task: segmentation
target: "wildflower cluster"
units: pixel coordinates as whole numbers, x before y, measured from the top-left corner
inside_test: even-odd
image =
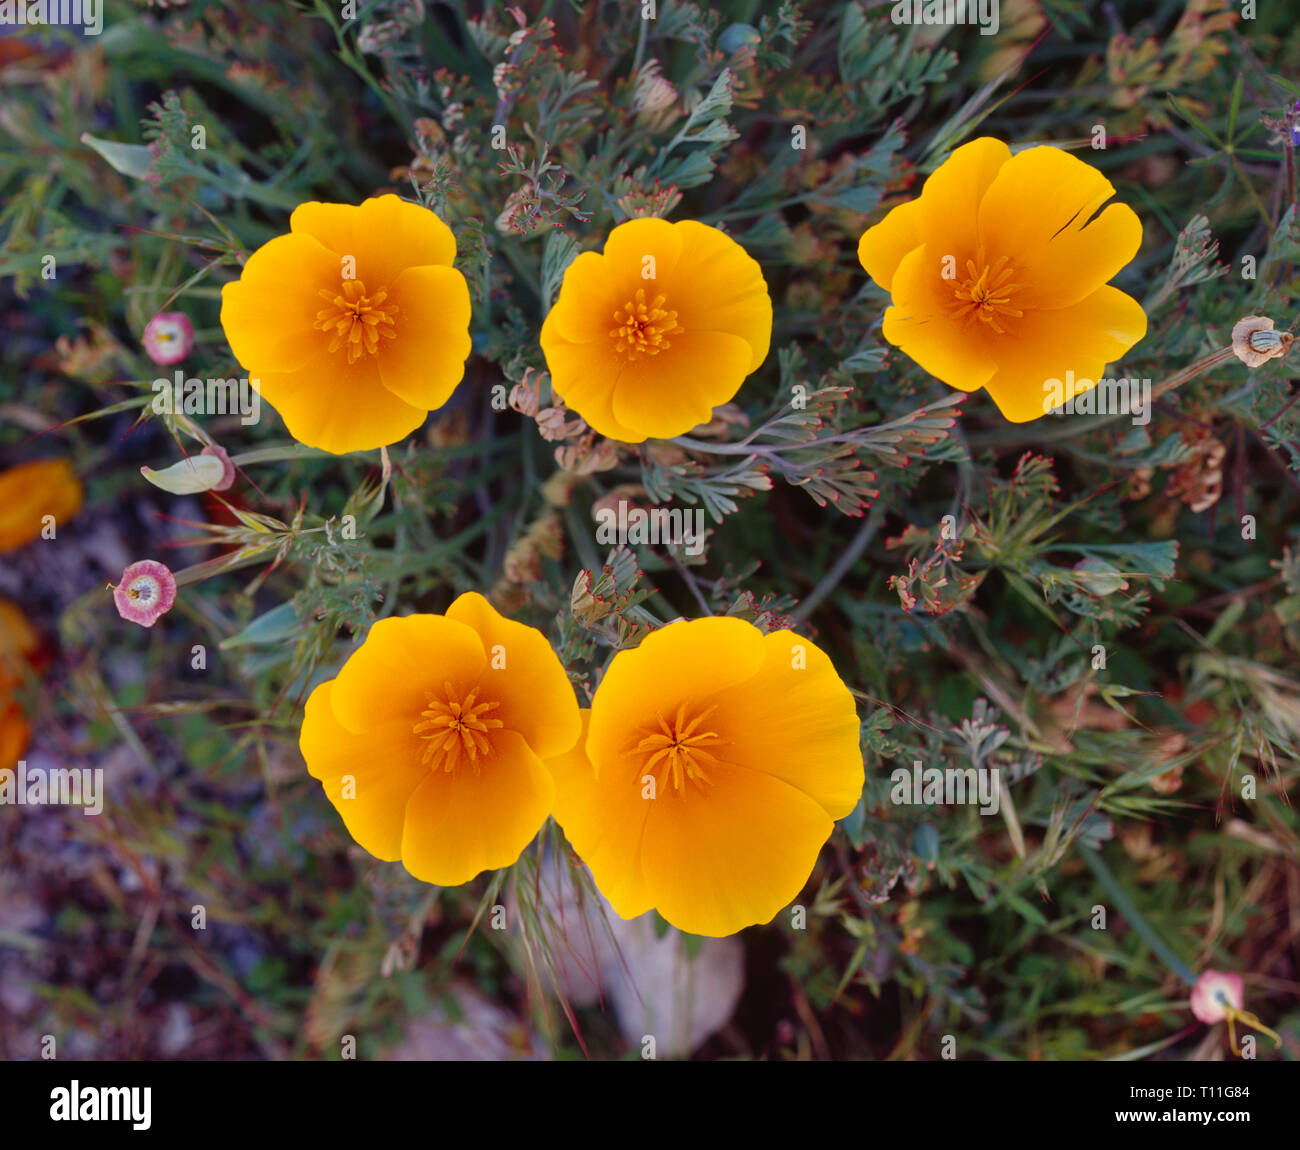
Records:
[[[334,1056],[343,1035],[380,1054],[466,992],[504,1007],[518,1047],[588,1050],[587,1019],[609,1001],[621,1029],[596,1032],[597,1053],[632,1051],[658,976],[637,966],[636,947],[663,948],[719,1016],[688,1018],[665,1050],[760,1057],[1033,1058],[1253,1055],[1256,1030],[1294,1055],[1300,1017],[1283,1003],[1300,847],[1292,795],[1300,770],[1299,406],[1295,392],[1300,114],[1286,6],[1114,1],[1098,23],[1074,0],[955,5],[798,2],[496,5],[314,0],[276,4],[106,4],[104,35],[0,30],[0,192],[0,898],[11,866],[30,872],[48,922],[4,927],[64,1030],[84,1026],[87,1002],[123,986],[134,1011],[194,1008],[240,1057]],[[65,761],[106,775],[101,819],[7,822],[10,790]],[[6,1008],[34,1024],[0,947]],[[104,1041],[170,1056],[124,1022]],[[177,907],[212,911],[203,947]]]

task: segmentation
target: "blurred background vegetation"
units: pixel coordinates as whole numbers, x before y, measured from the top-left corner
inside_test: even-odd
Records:
[[[894,26],[888,3],[693,3],[533,2],[384,2],[244,3],[107,3],[103,35],[0,28],[0,465],[66,457],[85,486],[85,506],[57,535],[0,556],[0,588],[41,635],[46,656],[13,692],[33,726],[27,761],[104,769],[105,813],[0,808],[0,1056],[33,1059],[50,1033],[64,1058],[271,1058],[356,1056],[641,1057],[641,1022],[578,986],[583,944],[556,908],[592,901],[553,827],[510,873],[439,891],[356,849],[296,751],[302,700],[379,616],[442,608],[471,587],[553,637],[583,699],[613,650],[656,622],[710,611],[797,625],[826,649],[860,698],[868,783],[859,809],[837,829],[802,897],[806,920],[785,913],[721,949],[652,932],[618,937],[631,950],[672,944],[666,1011],[682,1013],[682,980],[722,1008],[674,1048],[704,1058],[939,1058],[944,1034],[964,1059],[1230,1058],[1223,1032],[1193,1022],[1178,964],[1241,972],[1249,1007],[1284,1036],[1280,1059],[1300,1054],[1300,838],[1289,792],[1300,772],[1300,560],[1296,553],[1300,415],[1286,358],[1249,371],[1234,358],[1180,381],[1248,313],[1292,327],[1300,284],[1295,162],[1300,32],[1285,4],[1260,4],[1254,19],[1207,0],[1002,0],[999,30]],[[966,138],[1068,146],[1104,172],[1145,223],[1141,253],[1115,282],[1147,307],[1150,332],[1114,373],[1167,382],[1148,425],[1086,415],[1009,425],[984,396],[958,396],[881,341],[883,296],[856,263],[857,238]],[[187,375],[240,376],[218,322],[220,288],[305,199],[356,203],[386,189],[430,205],[453,226],[474,299],[474,353],[456,397],[382,467],[377,451],[337,459],[293,445],[278,418],[155,416],[143,327],[157,311],[186,311],[198,332]],[[568,262],[626,217],[647,213],[722,225],[762,263],[776,305],[772,355],[732,403],[685,444],[609,445],[553,408],[536,335]],[[699,559],[654,546],[611,553],[595,544],[593,507],[617,497],[708,509],[713,534]],[[999,815],[891,805],[888,772],[918,760],[935,767],[999,766],[1009,786]],[[104,586],[146,556],[187,572],[176,608],[149,632],[119,620]],[[169,495],[141,479],[209,441],[227,449],[242,471],[224,497]]]

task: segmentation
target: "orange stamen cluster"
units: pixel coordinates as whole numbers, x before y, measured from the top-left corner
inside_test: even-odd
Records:
[[[618,353],[627,355],[629,361],[634,361],[639,354],[656,355],[670,347],[668,336],[680,334],[685,330],[677,324],[677,311],[663,308],[666,298],[662,293],[647,304],[644,289],[638,289],[632,299],[614,312],[615,327],[608,330]]]
[[[343,281],[341,293],[322,288],[317,294],[331,305],[318,311],[314,328],[332,334],[328,349],[331,353],[346,345],[348,363],[353,364],[364,354],[377,354],[381,338],[391,339],[396,337],[395,319],[399,309],[390,303],[385,306],[387,292],[381,289],[372,297],[367,295],[364,285],[359,279]]]
[[[684,703],[678,708],[671,722],[660,714],[656,715],[658,729],[640,739],[636,747],[637,751],[646,755],[645,770],[661,782],[666,776],[677,793],[683,793],[687,783],[693,783],[703,791],[710,784],[708,770],[718,765],[720,759],[705,747],[717,748],[723,741],[715,731],[701,729],[704,722],[717,709],[713,706],[689,718],[688,705]]]
[[[1023,317],[1023,310],[1012,306],[1011,300],[1022,285],[1011,282],[1015,270],[1007,266],[1008,258],[1004,256],[992,263],[987,261],[982,247],[974,260],[966,260],[965,267],[968,276],[955,289],[958,317],[964,320],[976,319],[988,325],[999,334],[1005,334],[1004,321],[1009,318]]]
[[[421,758],[423,765],[453,773],[464,763],[471,765],[476,775],[479,771],[478,759],[491,754],[494,750],[488,732],[504,727],[503,720],[485,717],[501,705],[498,701],[477,702],[477,687],[462,698],[449,681],[443,688],[443,698],[437,698],[432,692],[426,695],[428,705],[413,728],[413,733],[428,741]]]

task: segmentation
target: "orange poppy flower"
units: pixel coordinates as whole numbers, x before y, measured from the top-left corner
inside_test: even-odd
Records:
[[[79,511],[83,501],[83,489],[69,463],[61,458],[19,464],[0,473],[0,553],[18,548],[40,537],[47,527],[57,528]]]
[[[736,618],[720,617],[672,623],[614,657],[594,696],[585,735],[570,752],[548,760],[556,785],[554,816],[617,914],[630,919],[655,907],[670,924],[690,933],[719,937],[768,920],[800,893],[836,820],[850,813],[860,797],[864,776],[855,701],[822,650],[788,630],[765,635],[750,623]]]
[[[0,599],[0,771],[13,767],[26,749],[30,738],[30,724],[13,693],[21,684],[28,673],[28,668],[39,670],[45,662],[43,647],[39,634],[17,605],[6,599]]]
[[[26,673],[26,666],[38,667],[42,662],[42,644],[39,634],[19,607],[10,600],[0,598],[0,692],[10,691],[20,684]]]
[[[421,426],[430,411],[444,405],[461,379],[470,349],[470,296],[464,276],[452,266],[457,249],[453,234],[433,211],[386,194],[357,206],[312,202],[302,204],[291,214],[290,234],[274,238],[250,256],[238,281],[223,287],[221,322],[234,353],[266,400],[278,410],[295,440],[337,454],[392,445]]]
[[[863,268],[893,298],[882,323],[885,338],[946,384],[968,392],[985,387],[1004,416],[1013,423],[1033,420],[1094,386],[1106,365],[1119,359],[1146,334],[1146,315],[1134,299],[1107,284],[1136,254],[1142,238],[1141,222],[1126,204],[1104,206],[1116,190],[1096,169],[1067,151],[1044,145],[1012,155],[1006,144],[986,136],[961,146],[927,179],[919,197],[897,207],[861,237],[858,253]]]
[[[0,772],[13,769],[24,753],[30,741],[31,729],[23,711],[16,701],[0,694]]]
[[[772,323],[772,305],[760,267],[741,246],[718,229],[692,221],[672,223],[656,218],[633,219],[613,229],[602,252],[581,253],[566,270],[559,295],[543,326],[540,338],[556,394],[602,436],[629,443],[681,435],[711,418],[713,408],[731,400],[768,354]]]
[[[333,680],[316,687],[307,702],[299,743],[304,759],[358,844],[385,861],[400,860],[414,877],[443,886],[462,884],[482,871],[511,865],[549,815],[555,790],[542,758],[566,751],[581,732],[578,706],[565,671],[545,637],[535,629],[502,617],[480,594],[461,595],[443,616],[426,614],[379,620]]]

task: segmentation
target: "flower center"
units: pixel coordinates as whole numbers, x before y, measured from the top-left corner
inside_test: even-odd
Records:
[[[127,587],[127,594],[134,601],[146,607],[156,602],[160,596],[160,587],[158,581],[149,576],[139,576]]]
[[[634,298],[615,311],[613,318],[616,326],[608,330],[619,354],[626,354],[630,362],[640,354],[655,355],[671,346],[667,336],[680,334],[685,330],[677,324],[677,311],[663,308],[667,297],[660,293],[647,305],[644,289],[637,289]]]
[[[381,289],[373,297],[367,295],[364,285],[359,279],[344,280],[340,293],[323,288],[317,293],[331,305],[318,311],[313,328],[332,334],[328,349],[331,353],[346,345],[349,364],[355,363],[365,353],[376,354],[382,338],[393,339],[396,335],[395,318],[399,311],[393,303],[386,304],[387,292]]]
[[[1004,256],[992,263],[986,261],[984,250],[980,248],[974,260],[967,260],[964,266],[968,277],[955,288],[958,318],[965,320],[976,319],[987,324],[998,334],[1005,333],[1004,321],[1009,318],[1020,318],[1024,312],[1011,304],[1012,298],[1022,285],[1011,282],[1015,269],[1007,266],[1008,258]]]
[[[717,708],[711,707],[691,717],[684,702],[670,721],[657,714],[657,728],[639,740],[636,750],[646,755],[645,771],[655,776],[657,782],[670,781],[675,791],[683,793],[688,782],[706,793],[710,780],[707,771],[720,763],[713,751],[724,743],[719,735],[705,726],[706,720]]]
[[[477,776],[479,772],[478,758],[490,755],[494,749],[488,732],[504,727],[502,720],[486,717],[501,705],[498,701],[476,702],[477,686],[462,698],[459,692],[448,682],[444,682],[442,699],[431,692],[426,693],[428,705],[413,728],[413,733],[426,740],[421,762],[432,770],[440,769],[454,773],[463,762],[468,761]]]

